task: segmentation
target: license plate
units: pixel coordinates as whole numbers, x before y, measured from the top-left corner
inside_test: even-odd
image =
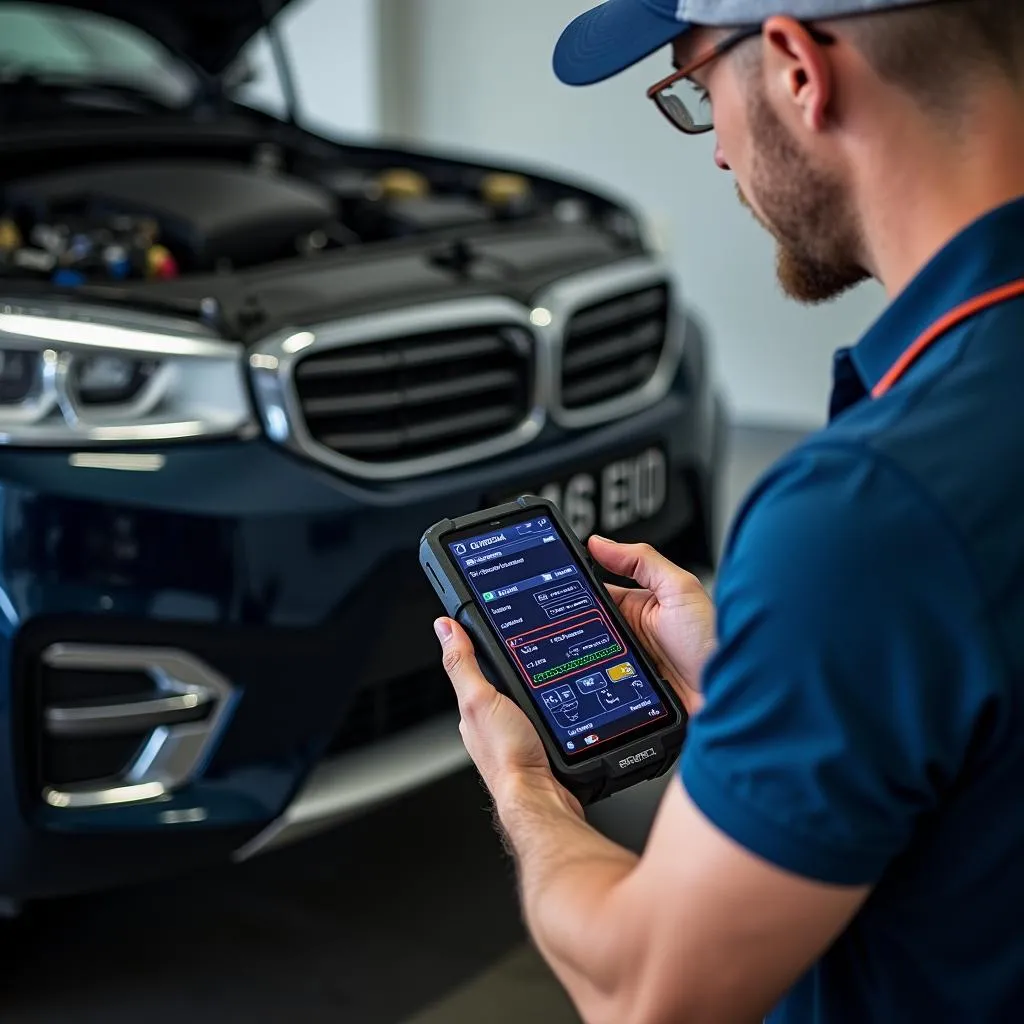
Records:
[[[570,472],[561,478],[523,487],[493,503],[497,504],[523,493],[537,494],[550,500],[557,505],[578,537],[585,541],[593,532],[611,536],[633,525],[656,517],[666,506],[668,495],[668,466],[664,451],[659,446],[650,446],[636,453],[618,457],[591,469]]]

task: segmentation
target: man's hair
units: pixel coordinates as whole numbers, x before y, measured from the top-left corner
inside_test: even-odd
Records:
[[[1024,86],[1024,4],[1019,0],[944,0],[940,2],[847,19],[842,28],[883,79],[904,89],[926,106],[943,110],[956,109],[964,87],[980,78],[1000,74]]]
[[[835,26],[863,55],[884,80],[908,93],[924,108],[943,115],[962,115],[972,83],[999,75],[1024,89],[1024,0],[926,0],[917,5],[836,19]],[[742,74],[752,79],[762,71],[762,48],[753,45],[742,48],[737,60]]]

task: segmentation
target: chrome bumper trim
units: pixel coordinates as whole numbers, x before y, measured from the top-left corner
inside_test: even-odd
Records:
[[[160,799],[191,781],[216,743],[236,696],[231,683],[203,661],[180,649],[60,643],[47,647],[41,658],[50,667],[66,670],[140,672],[150,676],[161,696],[151,700],[96,707],[49,707],[45,713],[46,732],[52,737],[118,735],[130,728],[142,732],[145,740],[132,762],[118,778],[101,779],[60,787],[44,786],[42,797],[52,808],[67,809],[98,808]],[[202,720],[192,720],[192,712],[205,705],[210,711]]]
[[[237,851],[233,859],[241,861],[331,828],[376,806],[456,772],[470,764],[458,727],[458,714],[434,719],[401,735],[359,751],[324,762],[314,770],[293,801],[279,818]]]
[[[49,735],[67,737],[110,736],[147,731],[160,726],[173,726],[182,719],[195,717],[196,713],[214,703],[214,697],[206,691],[182,693],[170,696],[106,705],[64,706],[50,706],[44,709],[45,727]]]

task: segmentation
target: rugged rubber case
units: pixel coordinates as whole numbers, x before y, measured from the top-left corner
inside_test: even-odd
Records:
[[[605,593],[592,559],[552,502],[535,495],[524,495],[511,502],[455,519],[440,520],[423,533],[419,548],[420,565],[439,596],[448,616],[459,622],[472,638],[481,670],[493,685],[517,704],[531,720],[544,743],[554,775],[585,807],[643,781],[661,776],[674,765],[686,735],[687,715],[674,691],[658,673],[611,598],[606,601],[606,611],[612,617],[650,680],[655,680],[672,719],[658,731],[574,764],[567,763],[503,645],[491,631],[469,588],[441,540],[445,535],[477,526],[484,530],[505,516],[535,509],[557,523],[580,567],[596,593]]]

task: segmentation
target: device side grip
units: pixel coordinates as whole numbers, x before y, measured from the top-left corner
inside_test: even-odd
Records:
[[[460,610],[455,617],[471,638],[482,674],[497,689],[506,696],[511,695],[514,674],[502,650],[486,625],[479,610],[474,605],[467,605]]]

